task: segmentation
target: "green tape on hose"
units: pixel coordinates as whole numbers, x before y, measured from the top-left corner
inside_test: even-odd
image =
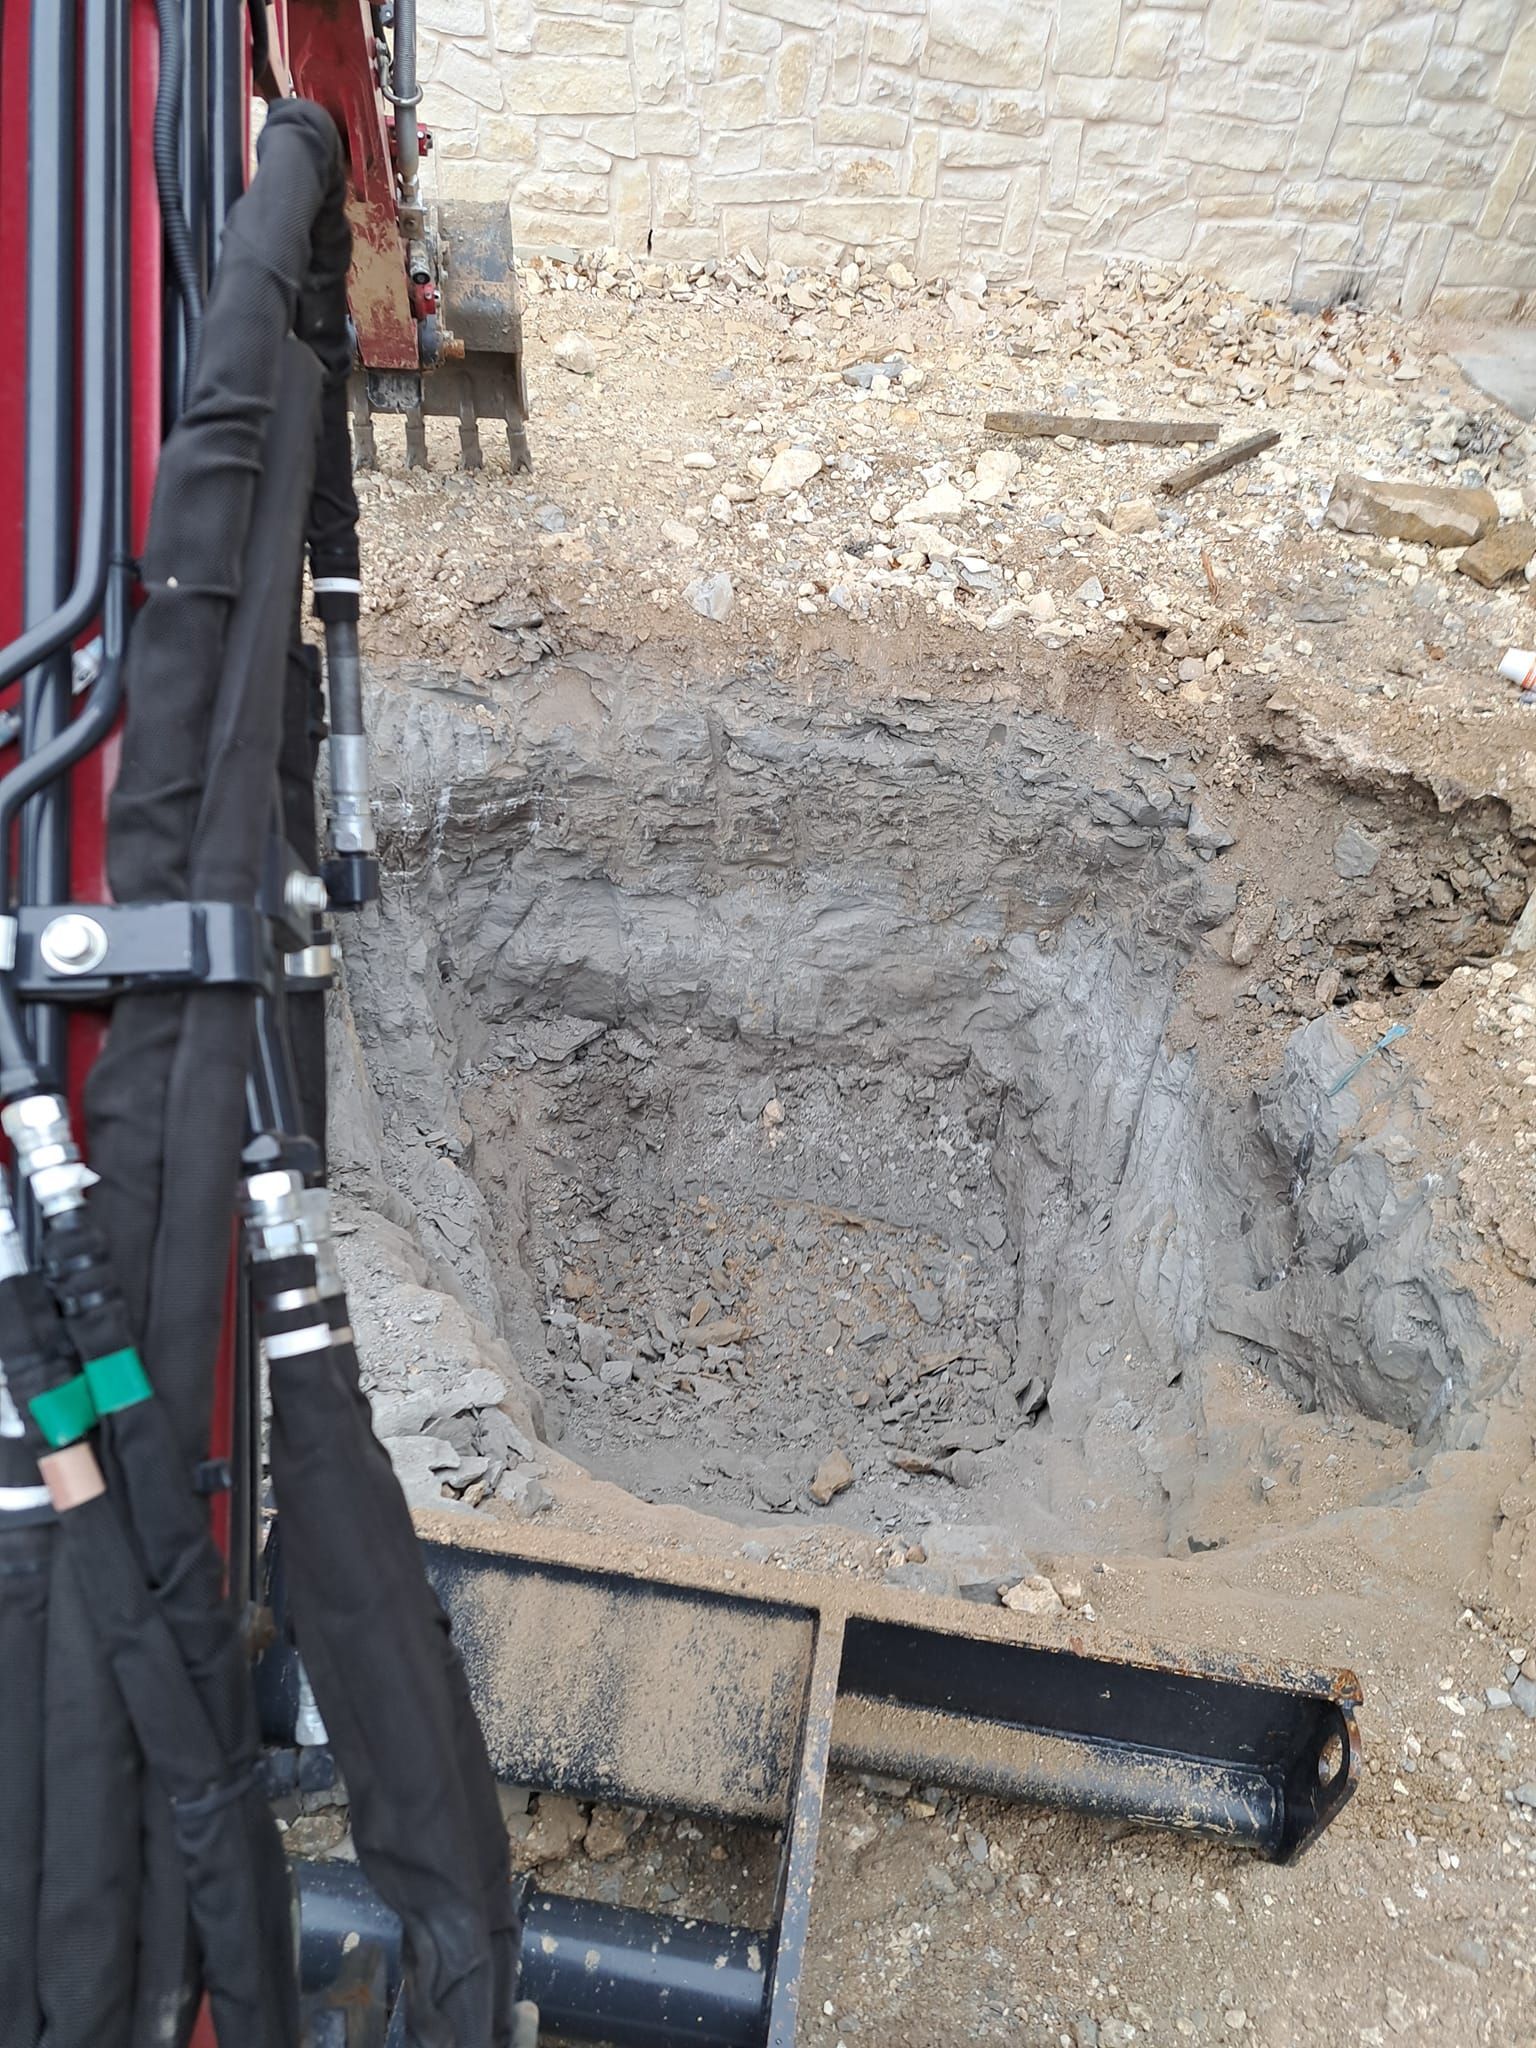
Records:
[[[107,1415],[150,1398],[153,1390],[136,1349],[130,1346],[85,1363],[83,1371],[97,1415]]]
[[[99,1418],[87,1378],[81,1373],[28,1401],[29,1410],[48,1444],[54,1449],[61,1449],[77,1441],[88,1433]]]

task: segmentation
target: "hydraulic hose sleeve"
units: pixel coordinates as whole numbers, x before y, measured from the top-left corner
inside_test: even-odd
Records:
[[[346,288],[353,238],[345,214],[345,180],[338,157],[312,228],[310,272],[299,301],[295,330],[314,352],[323,372],[321,426],[315,479],[310,502],[308,542],[318,617],[327,625],[337,620],[358,621],[358,508],[353,478],[347,406],[353,352],[348,323]]]
[[[42,1264],[47,1283],[91,1388],[99,1415],[130,1404],[120,1396],[129,1390],[129,1381],[142,1386],[141,1399],[151,1391],[137,1352],[125,1302],[117,1284],[105,1238],[85,1211],[75,1210],[49,1220],[42,1248]],[[132,1359],[132,1367],[114,1361]],[[114,1389],[114,1375],[123,1383]]]
[[[96,1425],[97,1413],[90,1389],[41,1275],[31,1271],[0,1278],[0,1358],[4,1358],[7,1383],[36,1450],[46,1464],[50,1454],[84,1442]],[[83,1475],[84,1465],[77,1459],[72,1468]]]
[[[43,1241],[43,1269],[100,1419],[100,1447],[114,1496],[124,1513],[163,1623],[215,1744],[224,1789],[239,1788],[233,1807],[210,1816],[183,1805],[176,1816],[183,1855],[192,1854],[191,1829],[199,1860],[223,1859],[232,1840],[250,1877],[249,1906],[243,1937],[256,1959],[256,1981],[280,1989],[292,1978],[291,1934],[282,1853],[270,1813],[253,1788],[259,1733],[237,1619],[224,1593],[222,1564],[164,1403],[154,1398],[114,1275],[105,1239],[86,1208],[72,1208],[48,1218]],[[269,2048],[292,2048],[296,2030],[289,1999],[275,1991],[262,2009]]]
[[[344,210],[345,190],[339,167],[314,225],[311,273],[299,303],[298,331],[321,363],[323,375],[318,446],[307,537],[315,613],[324,626],[330,733],[331,839],[336,859],[327,873],[335,905],[354,909],[377,894],[359,654],[360,576],[358,517],[348,419],[348,391],[353,355],[347,312],[346,286],[351,254],[351,235]]]

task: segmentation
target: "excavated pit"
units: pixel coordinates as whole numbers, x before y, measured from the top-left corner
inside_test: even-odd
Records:
[[[364,1059],[345,1075],[336,1143],[340,1181],[408,1226],[465,1302],[504,1337],[563,1453],[642,1496],[744,1518],[815,1515],[944,1547],[946,1527],[1053,1550],[1199,1550],[1406,1480],[1418,1440],[1472,1442],[1492,1348],[1465,1280],[1473,1241],[1444,1189],[1416,1163],[1423,1098],[1389,1049],[1362,1065],[1325,1004],[1416,987],[1494,949],[1525,897],[1523,858],[1494,810],[1448,820],[1403,794],[1343,790],[1256,751],[1238,787],[1207,788],[1189,752],[1126,745],[1041,711],[906,704],[810,713],[765,672],[692,693],[590,658],[550,664],[516,706],[406,670],[375,682],[387,895],[347,943],[347,992]]]

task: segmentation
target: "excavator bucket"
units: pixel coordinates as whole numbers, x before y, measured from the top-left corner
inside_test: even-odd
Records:
[[[530,471],[521,318],[509,217],[504,204],[455,202],[438,210],[435,239],[440,297],[438,361],[415,374],[363,368],[353,380],[353,422],[357,465],[375,467],[377,458],[373,421],[378,413],[404,416],[407,466],[427,466],[426,417],[454,418],[459,426],[461,468],[478,470],[485,462],[479,427],[487,419],[504,421],[511,470]]]

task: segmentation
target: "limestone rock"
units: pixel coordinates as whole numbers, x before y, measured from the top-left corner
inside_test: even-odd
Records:
[[[1464,547],[1478,541],[1497,524],[1497,504],[1489,490],[1374,479],[1344,473],[1337,478],[1325,512],[1329,522],[1344,531],[1393,538],[1434,547]]]
[[[746,1334],[746,1325],[734,1317],[712,1320],[705,1320],[688,1328],[683,1339],[686,1348],[707,1349],[713,1346],[722,1347],[740,1342]]]
[[[595,374],[597,362],[595,351],[590,341],[582,334],[572,331],[560,336],[552,352],[556,365],[574,374],[589,377]]]
[[[954,558],[959,549],[935,525],[923,523],[904,523],[901,537],[905,551],[917,551],[931,560],[947,561]]]
[[[1463,554],[1457,568],[1487,589],[1524,572],[1536,555],[1536,524],[1520,521],[1496,527]]]
[[[1049,1579],[1039,1574],[1031,1574],[1003,1590],[1000,1596],[1003,1605],[1012,1611],[1035,1616],[1053,1615],[1063,1611],[1063,1602],[1055,1587]]]
[[[821,458],[812,450],[797,446],[782,451],[774,457],[759,485],[760,494],[766,496],[781,496],[800,489],[820,472],[823,466]]]
[[[441,1477],[456,1470],[461,1464],[460,1453],[445,1439],[434,1436],[386,1437],[383,1444],[408,1503],[413,1506],[436,1505],[440,1502]]]
[[[724,571],[717,571],[709,576],[695,579],[686,586],[684,594],[689,605],[702,616],[721,623],[729,619],[734,606],[735,595],[732,580]]]
[[[933,487],[920,497],[909,501],[898,510],[896,518],[898,524],[926,524],[958,517],[964,509],[965,498],[957,485],[946,481]]]
[[[552,1495],[536,1473],[526,1470],[508,1471],[503,1473],[496,1485],[496,1498],[521,1518],[529,1519],[549,1509],[552,1504]]]
[[[1014,86],[1037,90],[1042,82],[1047,44],[1053,19],[1050,9],[1022,9],[1009,0],[932,0],[928,8],[928,30],[920,61],[923,76],[941,79],[947,84],[975,84],[993,88]]]
[[[1336,874],[1345,879],[1364,879],[1374,871],[1380,860],[1380,846],[1356,824],[1350,823],[1340,832],[1333,849],[1333,862]]]
[[[1020,457],[1012,449],[987,449],[977,457],[975,468],[975,482],[966,495],[969,502],[976,504],[990,504],[996,502],[1007,490],[1022,468]]]
[[[1274,911],[1271,905],[1261,902],[1249,906],[1239,913],[1233,928],[1230,951],[1231,962],[1235,967],[1244,968],[1252,963],[1274,922]]]
[[[1115,507],[1111,517],[1112,532],[1122,536],[1158,532],[1159,524],[1155,506],[1149,498],[1125,500]]]
[[[623,1815],[613,1808],[599,1807],[594,1809],[583,1843],[585,1854],[592,1860],[606,1860],[620,1854],[628,1844],[629,1834]]]
[[[883,378],[889,385],[899,381],[907,365],[900,355],[893,354],[882,360],[865,360],[846,365],[841,373],[843,382],[855,388],[870,390],[876,378]]]
[[[581,1843],[587,1831],[587,1818],[575,1800],[561,1795],[546,1793],[540,1795],[538,1806],[527,1834],[518,1845],[519,1857],[531,1866],[562,1860]]]
[[[822,1459],[809,1485],[810,1496],[818,1505],[826,1505],[837,1495],[852,1485],[854,1478],[853,1468],[846,1454],[841,1448],[836,1448]]]

